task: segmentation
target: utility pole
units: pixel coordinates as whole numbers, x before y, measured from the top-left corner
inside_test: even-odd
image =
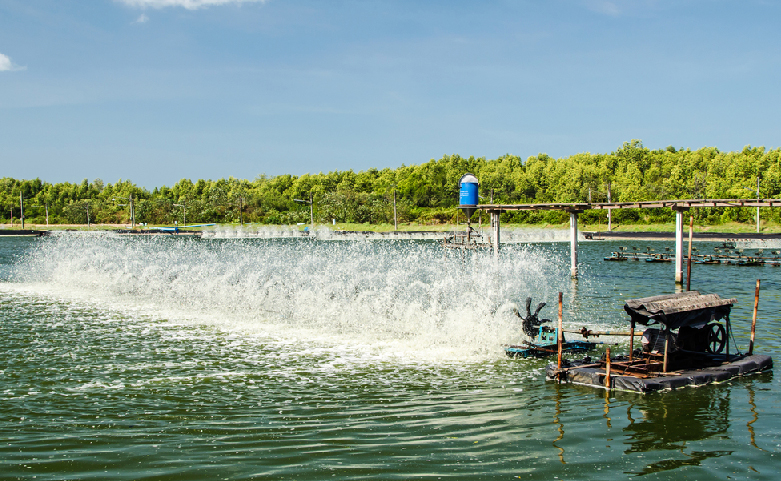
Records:
[[[490,203],[493,204],[494,202],[494,190],[495,189],[491,188],[490,193]],[[495,216],[492,214],[490,218],[491,220],[491,228],[494,228]],[[498,255],[498,245],[497,243],[497,247],[495,250],[495,254]],[[496,217],[498,220],[498,215]]]
[[[756,229],[757,233],[760,233],[760,210],[759,206],[757,206],[756,211]],[[757,201],[759,204],[760,198],[760,178],[761,177],[757,176],[757,190],[756,188]]]
[[[397,214],[396,195],[396,191],[394,188],[393,197],[393,202],[394,222],[394,231],[398,231],[397,220]]]
[[[131,223],[131,228],[134,228],[135,226],[134,209],[132,192],[129,196],[129,204],[116,204],[119,206],[129,206],[129,211]],[[118,198],[112,198],[115,202]]]
[[[608,231],[612,231],[612,209],[608,208]],[[611,182],[607,182],[607,199],[608,203],[611,203]]]
[[[308,203],[310,206],[310,223],[311,227],[310,228],[311,232],[310,235],[313,235],[314,229],[313,205],[313,195],[311,191],[310,190],[309,199],[309,200],[296,199],[292,199],[296,202],[304,204]]]
[[[186,203],[182,203],[184,204],[173,204],[174,206],[178,206],[183,208],[183,226],[186,226]]]
[[[22,229],[24,229],[24,215],[23,198],[23,194],[21,190],[20,191],[20,216]]]

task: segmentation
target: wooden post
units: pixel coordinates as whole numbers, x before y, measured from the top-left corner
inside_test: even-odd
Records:
[[[604,382],[605,387],[609,390],[611,386],[611,354],[609,345],[606,349],[606,373],[605,377]]]
[[[688,247],[688,252],[687,275],[687,281],[686,290],[690,291],[691,278],[692,258],[692,251],[693,229],[693,214],[690,218],[689,240]]]
[[[558,320],[557,341],[558,357],[557,364],[557,368],[561,370],[562,364],[563,338],[563,293],[559,291],[558,300]]]
[[[665,338],[664,356],[663,361],[663,373],[667,373],[668,361],[668,352],[669,336],[669,332],[666,328],[664,332]]]
[[[749,347],[748,352],[749,356],[753,354],[753,351],[755,339],[755,331],[757,315],[760,287],[760,281],[758,278],[756,282],[755,295],[755,299],[753,313],[751,329],[751,334]]]
[[[631,318],[630,325],[630,345],[629,362],[631,363],[633,360],[634,343],[635,327],[635,320]]]
[[[570,225],[571,247],[571,278],[578,278],[578,238],[578,214],[575,212],[570,212]]]

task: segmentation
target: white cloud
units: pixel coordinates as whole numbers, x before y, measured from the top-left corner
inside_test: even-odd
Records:
[[[194,10],[211,6],[216,6],[230,4],[253,3],[265,3],[266,0],[116,0],[129,6],[139,8],[154,8],[177,7],[182,7],[189,10]]]
[[[141,14],[136,20],[135,23],[139,23],[140,24],[145,23],[149,21],[149,17],[145,14]]]
[[[21,67],[14,65],[9,57],[3,54],[0,54],[0,71],[26,70],[26,67]]]

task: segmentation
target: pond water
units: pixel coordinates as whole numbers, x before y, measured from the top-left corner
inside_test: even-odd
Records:
[[[545,360],[510,360],[503,348],[522,339],[514,307],[523,310],[526,297],[549,304],[540,315],[555,319],[557,292],[563,292],[565,328],[626,329],[625,299],[675,292],[672,264],[601,261],[620,245],[663,248],[670,243],[585,242],[580,244],[580,280],[569,279],[569,243],[548,242],[505,245],[498,262],[485,253],[446,252],[432,241],[328,241],[299,238],[255,239],[135,238],[101,234],[62,234],[44,238],[0,238],[0,464],[4,479],[129,479],[611,479],[643,476],[647,479],[775,479],[781,453],[780,385],[773,370],[719,385],[648,395],[606,391],[545,381]],[[692,289],[738,299],[732,315],[737,348],[747,350],[756,279],[762,279],[756,351],[780,359],[781,268],[694,265]],[[619,339],[613,353],[627,351],[628,345]]]

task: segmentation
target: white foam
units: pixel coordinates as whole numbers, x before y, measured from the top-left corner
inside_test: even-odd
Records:
[[[557,288],[547,279],[562,279],[561,268],[542,249],[510,247],[498,262],[486,253],[449,253],[433,243],[398,242],[372,243],[359,242],[333,243],[290,238],[277,240],[206,240],[163,237],[125,238],[106,236],[60,236],[43,242],[16,266],[13,288],[83,302],[183,324],[205,324],[295,346],[289,351],[300,354],[319,349],[340,350],[339,359],[371,361],[428,359],[463,360],[497,357],[504,344],[518,340],[519,320],[511,311],[527,295],[539,299],[552,299]]]

